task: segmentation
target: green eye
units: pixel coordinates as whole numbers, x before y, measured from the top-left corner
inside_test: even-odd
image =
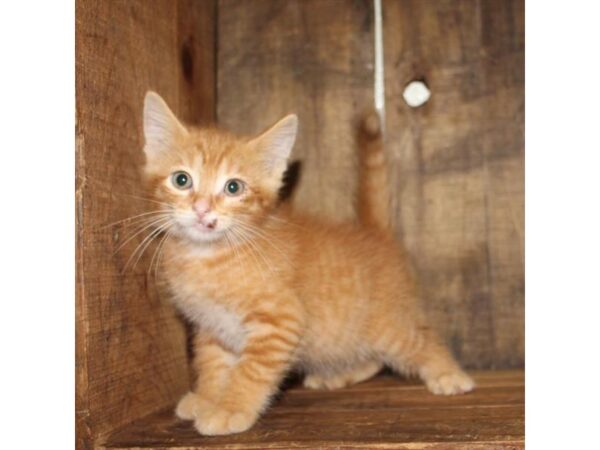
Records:
[[[183,171],[179,171],[172,174],[171,179],[172,182],[175,187],[182,190],[191,188],[192,184],[192,180],[190,175]]]
[[[225,187],[225,192],[227,195],[234,196],[240,195],[243,191],[244,189],[244,185],[242,181],[237,179],[231,179],[226,182]]]

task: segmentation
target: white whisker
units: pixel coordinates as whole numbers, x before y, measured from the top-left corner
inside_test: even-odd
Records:
[[[259,260],[254,248],[254,247],[247,237],[247,236],[239,232],[242,230],[237,230],[231,229],[232,235],[236,237],[241,244],[239,249],[244,251],[245,254],[246,250],[248,253],[256,263],[261,276],[265,282],[266,280],[263,269],[261,266],[261,261]],[[267,268],[266,263],[263,262]]]
[[[150,261],[149,267],[148,268],[147,275],[149,278],[152,267],[152,266],[155,261],[156,257],[169,234],[169,232],[167,232],[163,237],[158,244]],[[158,259],[156,262],[155,271],[155,280],[157,277]]]
[[[136,248],[130,257],[125,265],[123,270],[125,271],[136,254],[138,255],[133,265],[132,269],[135,269],[136,266],[144,252],[148,247],[153,240],[160,235],[160,233],[170,227],[174,222],[174,220],[170,220],[167,222],[162,224],[146,236],[142,241]]]
[[[237,247],[232,240],[232,236],[230,236],[229,231],[225,229],[224,235],[228,244],[229,248],[231,249],[234,254],[234,258],[237,259],[242,269],[242,271],[244,278],[245,285],[248,286],[248,281],[246,271],[242,261],[241,260],[241,256],[239,252]]]
[[[155,267],[155,279],[159,278],[158,277],[158,269],[161,261],[162,255],[163,257],[165,243],[172,234],[172,229],[168,229],[165,235],[165,236],[159,245],[159,252]]]
[[[275,271],[270,263],[268,258],[256,243],[251,239],[253,238],[241,227],[237,229],[238,234],[244,237],[247,244],[253,248],[257,255],[261,257],[268,271],[273,272]]]
[[[304,229],[305,227],[291,221],[284,219],[273,214],[267,214],[263,215],[259,215],[259,218],[260,217],[267,220],[273,220],[287,225],[294,226],[299,228]],[[250,214],[240,213],[237,215],[250,218],[254,218],[255,216]]]
[[[112,255],[114,255],[136,236],[138,235],[147,229],[153,226],[162,222],[170,220],[170,218],[168,217],[161,217],[161,218],[154,220],[148,224],[146,225],[131,236],[130,236],[116,248]]]
[[[121,195],[145,201],[162,205],[169,207],[172,207],[172,205],[165,202],[163,202],[152,199],[145,197],[138,196],[131,194],[122,193],[114,192],[113,190],[112,194],[117,195]]]
[[[274,249],[282,256],[289,265],[292,265],[287,254],[278,246],[274,244],[273,239],[283,244],[283,241],[273,236],[269,236],[262,230],[258,228],[248,224],[239,221],[235,224],[247,233],[256,238],[260,238],[267,242]]]
[[[158,210],[146,212],[132,216],[104,225],[97,226],[99,229],[103,229],[117,225],[124,222],[133,221],[139,221],[143,217],[156,214],[169,213],[173,211],[165,209],[163,210]]]

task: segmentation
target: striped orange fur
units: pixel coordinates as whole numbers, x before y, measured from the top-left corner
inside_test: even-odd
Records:
[[[239,137],[218,129],[199,129],[183,127],[156,93],[146,94],[144,118],[146,164],[145,172],[150,192],[158,206],[157,225],[165,230],[161,268],[176,305],[197,328],[194,365],[198,376],[193,390],[182,398],[175,411],[180,418],[194,420],[196,430],[205,435],[230,434],[250,428],[267,406],[285,374],[293,368],[305,372],[305,387],[331,390],[368,379],[386,365],[399,372],[418,374],[434,394],[455,394],[472,390],[473,382],[460,368],[424,318],[403,252],[389,230],[389,198],[381,138],[376,117],[371,115],[365,123],[361,137],[361,182],[358,206],[360,223],[329,223],[278,205],[278,191],[296,133],[296,116],[288,116],[257,137]]]
[[[383,147],[383,137],[381,132],[378,114],[374,110],[364,116],[358,134],[358,140],[360,149],[359,156],[360,167],[359,174],[359,188],[357,198],[357,214],[362,223],[366,226],[372,226],[387,230],[391,224],[391,220],[389,216],[390,206],[390,198],[389,185]]]

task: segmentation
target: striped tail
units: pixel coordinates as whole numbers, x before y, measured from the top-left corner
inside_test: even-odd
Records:
[[[362,120],[358,136],[359,150],[359,163],[360,161],[357,212],[359,221],[365,226],[376,227],[383,230],[391,229],[390,206],[390,197],[389,184],[383,146],[383,140],[379,116],[373,111],[365,115]]]

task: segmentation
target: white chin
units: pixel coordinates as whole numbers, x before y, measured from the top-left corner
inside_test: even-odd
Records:
[[[195,242],[203,242],[207,243],[216,241],[222,238],[223,234],[222,230],[202,230],[193,226],[189,226],[191,227],[186,227],[181,230],[181,234],[182,234],[187,238]]]

